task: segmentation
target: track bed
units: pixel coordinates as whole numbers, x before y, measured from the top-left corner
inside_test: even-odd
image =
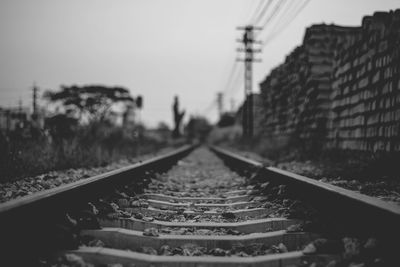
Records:
[[[61,220],[55,221],[64,230],[56,230],[57,236],[62,236],[57,241],[59,247],[49,250],[39,258],[42,266],[243,266],[359,266],[353,264],[370,264],[367,266],[382,266],[383,258],[376,239],[371,236],[345,233],[323,220],[318,211],[310,204],[291,197],[287,185],[274,182],[261,182],[258,178],[259,170],[247,171],[248,176],[242,176],[228,168],[216,154],[204,147],[199,147],[167,171],[144,171],[139,180],[116,185],[109,189],[107,193],[94,197],[63,213]],[[242,166],[229,166],[238,169]]]

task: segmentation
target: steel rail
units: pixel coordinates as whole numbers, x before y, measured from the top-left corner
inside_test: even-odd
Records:
[[[15,253],[15,251],[29,251],[31,256],[36,256],[38,252],[42,249],[41,245],[46,243],[53,244],[48,239],[59,238],[51,234],[56,222],[60,219],[60,216],[65,216],[65,212],[73,211],[75,207],[80,207],[87,202],[111,192],[116,187],[132,182],[136,182],[140,184],[143,177],[150,171],[165,171],[182,158],[191,152],[198,145],[186,145],[171,152],[125,167],[50,189],[29,195],[0,204],[0,236],[2,240],[0,247],[3,255],[7,256],[7,251]],[[46,237],[42,234],[47,232]]]
[[[359,234],[367,234],[387,240],[393,241],[399,237],[400,215],[400,207],[394,204],[349,190],[286,171],[273,167],[268,167],[257,161],[249,159],[227,150],[216,146],[211,146],[210,149],[223,159],[227,165],[235,168],[246,169],[253,173],[257,172],[257,177],[261,182],[272,181],[278,183],[288,185],[291,196],[305,201],[318,209],[323,214],[325,219],[335,221],[338,231]]]
[[[124,182],[133,181],[138,178],[133,176],[145,171],[152,170],[158,170],[167,168],[179,159],[183,157],[193,150],[194,146],[186,145],[182,147],[164,155],[159,156],[140,162],[134,164],[130,166],[124,167],[98,175],[50,189],[42,191],[6,202],[0,204],[0,221],[25,211],[39,208],[43,205],[48,206],[48,205],[60,208],[57,204],[67,204],[69,208],[77,199],[81,200],[82,198],[87,199],[103,193],[105,191],[109,190],[110,186],[123,183]]]

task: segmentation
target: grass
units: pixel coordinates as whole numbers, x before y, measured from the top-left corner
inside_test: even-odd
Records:
[[[375,180],[381,178],[400,181],[400,152],[394,152],[390,153],[365,151],[322,149],[322,146],[313,145],[309,145],[298,140],[294,141],[289,138],[282,137],[278,140],[273,140],[265,136],[257,136],[251,140],[246,140],[237,135],[238,137],[234,139],[227,138],[225,132],[220,130],[218,138],[214,138],[214,143],[235,148],[242,151],[249,151],[258,154],[274,165],[281,163],[289,163],[293,161],[306,163],[318,166],[323,172],[322,176],[339,177],[344,179],[371,180]]]
[[[104,166],[112,162],[128,158],[136,157],[139,153],[144,154],[156,151],[167,145],[166,141],[155,140],[142,135],[139,142],[132,132],[122,128],[115,127],[113,128],[102,128],[94,132],[86,128],[80,128],[73,137],[56,141],[47,137],[42,137],[34,139],[30,138],[21,138],[0,136],[0,182],[15,180],[28,176],[44,173],[54,170],[59,170],[71,168],[92,167]]]

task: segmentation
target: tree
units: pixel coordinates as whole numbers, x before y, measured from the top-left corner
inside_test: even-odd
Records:
[[[187,138],[190,140],[196,140],[196,139],[203,142],[206,139],[212,128],[212,127],[208,121],[205,117],[193,116],[191,116],[186,126]]]
[[[140,95],[138,95],[136,99],[136,104],[137,108],[142,109],[143,107],[143,97]]]
[[[235,124],[235,118],[233,114],[229,113],[223,113],[221,116],[219,121],[218,124],[219,127],[226,127],[231,126]]]
[[[49,91],[45,91],[44,98],[54,103],[61,105],[67,115],[74,117],[80,120],[97,121],[105,121],[112,111],[112,107],[118,104],[124,104],[124,105],[135,102],[128,90],[122,87],[109,87],[97,85],[81,86],[72,85],[74,86],[61,86],[61,90],[57,92]]]
[[[168,131],[170,130],[168,125],[164,122],[160,121],[162,122],[159,122],[156,129],[159,131]]]
[[[54,141],[58,142],[61,140],[70,138],[74,136],[76,128],[78,124],[77,120],[74,118],[69,117],[65,114],[57,114],[53,116],[45,119],[45,126],[48,130]]]

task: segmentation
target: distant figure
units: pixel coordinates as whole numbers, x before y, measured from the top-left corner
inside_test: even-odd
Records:
[[[175,138],[179,138],[181,135],[180,129],[181,127],[182,120],[185,114],[185,111],[180,112],[179,109],[179,103],[178,96],[175,96],[174,99],[173,107],[174,125],[174,129],[172,133],[172,137]]]

